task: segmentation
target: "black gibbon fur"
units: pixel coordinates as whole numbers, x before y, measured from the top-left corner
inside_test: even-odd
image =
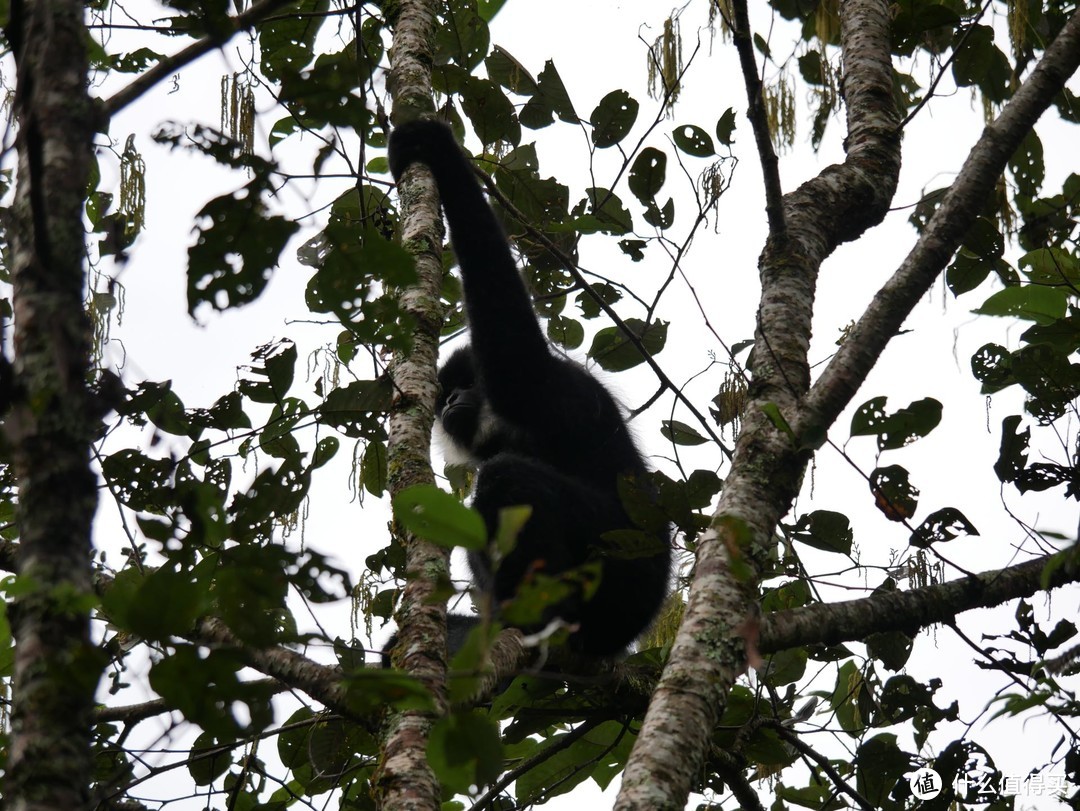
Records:
[[[569,639],[573,649],[590,656],[618,655],[649,625],[667,594],[671,553],[669,530],[660,531],[643,556],[618,555],[618,544],[601,538],[604,532],[637,528],[625,510],[618,494],[620,477],[644,478],[647,470],[619,408],[607,389],[579,364],[554,354],[544,335],[502,229],[484,197],[470,162],[447,127],[435,121],[416,121],[398,127],[389,138],[389,164],[396,181],[413,162],[427,165],[436,181],[462,276],[471,345],[453,352],[440,369],[437,416],[455,451],[478,469],[473,505],[483,516],[490,534],[495,532],[501,507],[528,504],[533,510],[512,551],[493,572],[489,555],[471,552],[468,559],[476,587],[492,594],[496,607],[514,596],[520,584],[536,571],[555,576],[592,561],[600,561],[600,584],[591,599],[575,598],[560,603],[549,612],[580,627]]]

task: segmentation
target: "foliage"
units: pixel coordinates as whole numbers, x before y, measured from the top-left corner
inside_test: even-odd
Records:
[[[98,597],[93,611],[102,646],[111,658],[94,740],[97,791],[104,804],[148,797],[142,785],[182,762],[198,794],[230,809],[324,804],[329,793],[343,809],[372,808],[371,782],[379,761],[375,711],[431,705],[424,686],[393,670],[365,666],[359,625],[390,620],[406,571],[398,541],[382,537],[366,560],[342,565],[322,542],[304,535],[308,505],[319,482],[348,479],[366,512],[380,505],[394,471],[387,468],[388,413],[397,395],[384,363],[389,351],[409,349],[416,326],[400,295],[417,279],[412,255],[398,244],[401,224],[384,154],[388,119],[381,107],[396,3],[362,3],[349,13],[325,0],[301,0],[253,26],[250,52],[222,80],[219,129],[182,109],[155,128],[154,141],[180,155],[204,160],[229,177],[230,192],[207,195],[187,251],[186,308],[194,319],[209,320],[267,297],[283,265],[307,274],[302,301],[290,301],[288,335],[254,347],[234,380],[197,408],[171,380],[148,380],[119,361],[108,331],[122,316],[125,262],[152,247],[145,208],[168,197],[129,139],[123,151],[103,147],[87,194],[91,279],[86,304],[95,319],[103,393],[115,372],[123,386],[97,448],[104,512],[119,511],[125,548],[98,534]],[[493,41],[489,24],[504,4],[451,0],[440,11],[432,78],[439,112],[474,150],[552,341],[609,374],[616,384],[645,381],[635,401],[664,399],[634,425],[649,448],[664,448],[651,492],[625,494],[642,524],[672,523],[682,556],[678,585],[683,586],[723,485],[724,446],[717,434],[737,418],[713,409],[711,420],[687,406],[717,400],[746,384],[736,343],[701,376],[711,391],[696,403],[678,397],[694,377],[672,356],[676,332],[689,328],[662,301],[730,185],[737,146],[751,145],[736,94],[719,113],[675,105],[698,55],[685,52],[677,14],[648,50],[653,102],[627,81],[603,90],[591,111],[583,77],[561,74],[553,58],[530,67]],[[838,794],[887,809],[911,807],[908,783],[902,778],[928,765],[950,786],[973,772],[1005,777],[991,753],[955,723],[962,716],[941,679],[921,683],[905,672],[921,626],[897,627],[862,639],[859,646],[817,643],[765,653],[754,676],[732,690],[694,789],[717,807],[735,807],[730,790],[767,775],[776,807],[839,807]],[[952,294],[984,321],[1002,323],[999,340],[984,344],[969,360],[983,395],[1021,391],[1023,413],[1009,413],[1000,422],[994,475],[1019,493],[1050,490],[1080,501],[1080,266],[1076,252],[1080,176],[1051,177],[1037,130],[1011,159],[1005,182],[951,259],[944,278]],[[623,771],[670,638],[633,654],[612,681],[519,675],[478,707],[462,701],[438,720],[427,746],[430,762],[451,804],[455,795],[488,791],[491,804],[525,807],[570,792],[589,779],[604,789]],[[746,551],[765,560],[759,604],[764,615],[822,603],[822,584],[835,569],[855,568],[874,596],[937,578],[942,546],[975,535],[980,518],[926,496],[906,465],[910,447],[941,438],[950,406],[928,395],[899,406],[882,393],[866,398],[852,413],[841,454],[872,462],[861,474],[871,492],[851,492],[847,513],[870,505],[901,526],[907,550],[877,573],[861,560],[853,518],[834,509],[797,509],[778,526],[772,549]],[[1009,13],[1025,15],[1022,26],[995,20],[982,3],[905,0],[893,6],[894,93],[902,115],[917,119],[942,76],[992,114],[1063,24],[1068,4],[1009,4]],[[836,130],[841,108],[839,52],[832,4],[768,3],[783,35],[754,38],[765,62],[772,139],[791,149],[797,133],[818,147]],[[1080,743],[1069,732],[1080,710],[1058,676],[1036,667],[1075,641],[1076,628],[1068,619],[1051,625],[1024,600],[1015,607],[1015,627],[975,641],[983,668],[1011,675],[998,715],[1054,715],[1067,737],[1036,771],[1066,776],[1060,788],[1080,797]],[[92,57],[103,87],[118,87],[176,49],[171,38],[221,38],[231,25],[232,3],[175,2],[135,48],[113,42],[109,2],[87,6],[98,23]],[[395,498],[398,526],[446,547],[480,548],[487,541],[480,518],[443,490],[413,488]],[[280,674],[251,652],[321,650],[336,668],[346,699],[335,707],[317,697],[285,701]],[[586,132],[590,178],[554,176],[536,147],[544,130]],[[482,626],[453,660],[451,693],[466,698],[488,663],[495,629]],[[170,718],[180,742],[147,765],[134,742],[146,717]],[[17,544],[18,490],[0,447],[0,545]],[[446,255],[444,338],[462,332],[461,289]],[[807,698],[816,726],[844,741],[822,755],[801,735]],[[354,621],[306,621],[311,607],[351,597]],[[14,649],[6,613],[0,612],[0,677],[10,678]],[[941,190],[927,191],[909,217],[917,233],[943,200]],[[1057,117],[1075,124],[1080,107],[1066,89],[1056,103]],[[207,638],[202,621],[216,617],[232,634],[231,645]],[[823,445],[796,435],[777,406],[766,416],[795,443]],[[951,787],[929,808],[976,798]],[[609,256],[610,270],[594,275],[582,256]],[[645,281],[637,263],[662,268],[660,283]],[[8,598],[29,584],[14,576],[2,584]],[[337,557],[356,554],[354,526]],[[460,471],[446,470],[455,490],[468,490]],[[307,196],[303,176],[318,177],[318,195]],[[317,201],[299,215],[287,201]]]

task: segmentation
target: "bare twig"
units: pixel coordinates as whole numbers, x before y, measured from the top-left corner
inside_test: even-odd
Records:
[[[786,229],[782,186],[779,173],[778,159],[773,147],[763,97],[763,88],[755,58],[746,0],[733,0],[734,12],[733,41],[738,53],[749,105],[747,112],[754,133],[756,148],[762,169],[766,198],[766,209],[770,233],[773,238],[782,238]]]

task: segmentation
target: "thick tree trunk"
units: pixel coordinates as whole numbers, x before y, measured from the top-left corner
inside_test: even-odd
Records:
[[[86,808],[91,775],[90,728],[94,694],[103,662],[89,640],[91,525],[96,505],[96,480],[89,463],[97,411],[87,387],[90,327],[83,308],[85,247],[82,217],[93,131],[91,102],[87,93],[87,59],[83,4],[74,0],[13,2],[7,34],[16,55],[18,78],[14,109],[18,124],[18,182],[11,226],[14,293],[14,384],[4,428],[11,446],[19,490],[19,594],[11,611],[16,647],[10,756],[4,796],[7,807],[19,811]]]
[[[402,306],[417,320],[411,352],[396,354],[392,364],[395,398],[389,421],[388,465],[392,495],[413,484],[433,483],[429,443],[438,386],[436,372],[438,340],[442,324],[441,291],[443,224],[433,180],[427,171],[411,171],[401,191],[402,243],[416,256],[417,283],[401,292]],[[435,698],[436,716],[447,712],[446,680],[445,603],[433,599],[437,584],[449,580],[448,551],[406,534],[405,543],[407,580],[399,613],[399,634],[393,657],[395,665],[423,681]],[[381,768],[374,779],[377,801],[381,809],[439,809],[442,790],[427,761],[427,744],[434,716],[418,709],[395,714],[388,725]],[[433,111],[431,74],[437,5],[433,0],[404,0],[399,4],[392,51],[392,69],[388,84],[393,95],[392,118],[395,124]]]

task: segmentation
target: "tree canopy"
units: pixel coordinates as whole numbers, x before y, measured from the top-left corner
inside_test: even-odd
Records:
[[[0,755],[5,803],[14,809],[522,808],[602,788],[617,809],[1080,807],[1075,500],[1080,500],[1080,255],[1077,250],[1080,9],[1059,1],[699,1],[663,13],[650,4],[551,4],[466,0],[135,3],[19,0],[2,13],[8,101],[1,197],[0,525]],[[385,153],[391,127],[424,116],[445,120],[469,153],[512,243],[547,337],[617,391],[650,462],[655,500],[627,492],[626,507],[644,525],[672,525],[678,564],[664,614],[622,661],[565,662],[556,636],[539,641],[486,621],[448,656],[446,611],[467,612],[467,580],[449,553],[491,541],[468,500],[472,474],[431,454],[438,355],[466,334],[461,289],[432,183],[420,172],[394,188]],[[385,667],[379,650],[394,626],[399,640]]]

